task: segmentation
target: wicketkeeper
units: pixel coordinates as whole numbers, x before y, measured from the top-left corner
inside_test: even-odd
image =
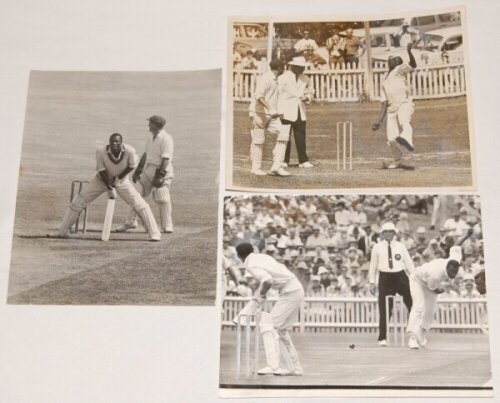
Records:
[[[164,129],[166,122],[165,118],[158,115],[150,116],[148,127],[152,135],[148,138],[145,151],[132,177],[134,183],[139,182],[142,196],[146,197],[151,194],[154,201],[158,206],[160,214],[161,223],[160,227],[162,232],[173,233],[172,208],[170,193],[170,187],[174,174],[172,162],[174,147],[174,143],[172,137]],[[123,232],[137,227],[137,218],[134,210],[131,210],[129,215],[127,221],[116,229],[117,232]]]
[[[130,181],[128,175],[137,165],[138,157],[133,147],[123,143],[122,135],[116,132],[110,136],[108,145],[97,150],[96,157],[97,173],[83,188],[81,192],[75,196],[68,207],[57,235],[47,235],[51,237],[67,237],[70,228],[76,221],[84,208],[102,194],[107,192],[109,198],[115,198],[117,193],[141,219],[149,234],[152,241],[159,241],[162,236],[149,206]]]

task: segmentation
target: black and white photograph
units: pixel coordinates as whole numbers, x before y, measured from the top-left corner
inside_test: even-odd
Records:
[[[226,172],[226,190],[267,191],[332,189],[341,191],[363,189],[434,189],[471,191],[476,189],[472,124],[469,117],[469,91],[466,22],[465,9],[452,9],[428,14],[408,14],[373,20],[362,19],[340,20],[336,18],[307,19],[287,18],[279,15],[274,18],[231,18],[228,30],[228,60]]]
[[[8,293],[8,304],[160,305],[214,305],[216,290],[216,261],[220,123],[221,70],[175,72],[63,72],[33,71],[30,76],[19,181]]]
[[[309,389],[350,390],[360,394],[386,390],[392,396],[405,396],[413,390],[459,396],[469,392],[476,396],[492,396],[486,277],[480,197],[476,195],[372,194],[368,195],[238,195],[226,196],[224,206],[223,235],[220,377],[221,393],[235,397],[250,390],[266,390]]]

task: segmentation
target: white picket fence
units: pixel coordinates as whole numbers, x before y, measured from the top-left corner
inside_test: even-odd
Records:
[[[365,67],[354,68],[348,65],[342,65],[330,70],[308,70],[304,72],[312,81],[315,91],[315,100],[323,102],[356,101],[367,99],[369,93],[367,88],[368,72]],[[465,68],[463,64],[445,64],[422,67],[417,67],[410,75],[411,96],[415,99],[423,99],[442,98],[466,95],[466,83]],[[250,102],[255,89],[257,77],[264,72],[253,70],[238,70],[233,72],[233,99],[237,101]],[[380,100],[381,88],[387,69],[382,63],[373,67],[373,95],[372,100]]]
[[[377,299],[372,297],[345,298],[337,297],[333,298],[325,297],[307,297],[301,307],[298,319],[294,326],[294,330],[301,332],[377,332],[379,319]],[[485,298],[477,298],[469,299],[457,298],[455,299],[438,299],[437,307],[432,328],[435,331],[483,332],[487,327],[486,319],[487,315],[487,303]],[[226,297],[223,302],[222,325],[230,328],[235,327],[233,320],[238,313],[250,299],[238,297]],[[263,309],[270,310],[276,300],[267,300]]]

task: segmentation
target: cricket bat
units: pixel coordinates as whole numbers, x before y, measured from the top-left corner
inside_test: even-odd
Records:
[[[115,199],[113,198],[109,198],[107,204],[106,211],[102,233],[101,240],[104,241],[108,241],[110,236],[111,229],[114,212],[115,204]]]

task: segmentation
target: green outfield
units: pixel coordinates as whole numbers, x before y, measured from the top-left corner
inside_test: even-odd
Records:
[[[307,108],[307,149],[309,157],[316,167],[311,169],[301,169],[293,165],[289,170],[292,176],[287,178],[273,176],[259,177],[250,174],[249,150],[250,146],[250,122],[248,116],[248,104],[233,102],[234,110],[233,159],[233,185],[242,188],[291,189],[421,188],[452,187],[464,189],[473,185],[473,180],[466,97],[435,100],[415,101],[415,111],[413,118],[415,152],[411,161],[417,170],[411,171],[381,169],[384,163],[390,162],[390,154],[386,144],[385,126],[374,134],[370,128],[377,118],[380,107],[379,103],[315,103]],[[340,121],[351,121],[353,125],[353,170],[337,171],[336,153],[336,124]],[[272,135],[268,135],[264,151],[264,171],[271,168],[272,150],[275,139]],[[297,164],[295,148],[293,144],[291,164]]]
[[[33,72],[30,81],[20,171],[8,296],[8,303],[23,304],[146,304],[212,305],[215,297],[220,119],[220,71],[167,73],[120,73]],[[146,118],[153,114],[163,114],[167,120],[166,130],[173,136],[175,143],[174,166],[176,175],[171,188],[175,233],[163,235],[161,243],[149,243],[147,233],[140,231],[124,234],[112,233],[109,243],[99,241],[104,218],[106,197],[102,196],[89,207],[89,231],[78,240],[46,239],[46,234],[57,230],[70,198],[71,180],[89,180],[95,173],[95,149],[106,144],[111,133],[116,132],[123,134],[125,143],[132,145],[139,153],[143,152],[148,133]],[[128,208],[123,201],[117,200],[113,226],[125,221]],[[155,203],[149,198],[149,202],[158,221],[159,215]]]

